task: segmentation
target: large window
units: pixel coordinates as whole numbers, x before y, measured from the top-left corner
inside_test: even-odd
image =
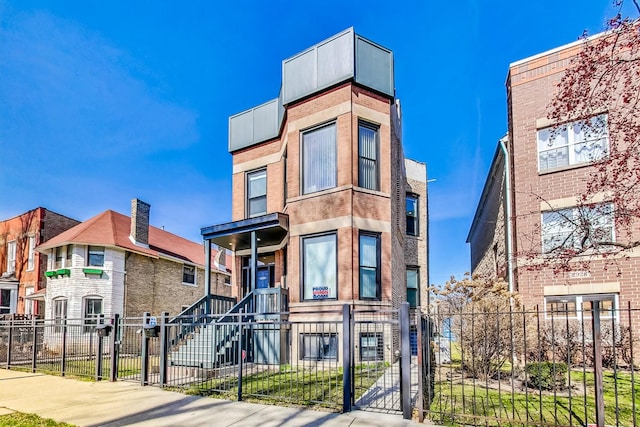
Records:
[[[105,248],[101,246],[88,246],[88,261],[87,266],[96,266],[100,267],[104,266],[104,256]]]
[[[359,240],[359,270],[360,292],[360,299],[380,299],[381,290],[380,287],[380,235],[375,233],[361,232]]]
[[[552,296],[545,297],[545,309],[547,317],[558,317],[574,319],[586,319],[592,317],[593,307],[593,301],[600,301],[600,317],[606,319],[617,318],[618,298],[618,294],[590,294],[588,295],[574,295]]]
[[[416,307],[420,304],[419,297],[419,269],[416,267],[408,267],[406,271],[407,293],[407,303],[408,301],[411,308]]]
[[[195,266],[189,265],[183,265],[183,273],[182,282],[186,284],[188,284],[195,285],[196,281],[196,271]]]
[[[97,324],[100,317],[103,313],[103,302],[101,298],[91,297],[93,298],[86,298],[84,301],[84,332],[92,332]]]
[[[36,237],[34,236],[29,236],[28,260],[27,270],[30,271],[34,269],[35,267],[35,247]]]
[[[358,148],[359,160],[359,186],[365,188],[372,190],[379,190],[378,155],[378,136],[377,128],[372,125],[360,122],[358,132],[358,140],[359,144]]]
[[[419,218],[418,216],[419,198],[416,194],[407,194],[406,199],[406,234],[412,236],[418,236],[419,232]]]
[[[559,250],[571,249],[582,250],[592,248],[602,242],[614,242],[614,235],[613,204],[602,204],[591,207],[578,207],[546,212],[542,212],[542,245],[544,253],[552,253]]]
[[[303,253],[303,300],[316,300],[333,299],[337,298],[337,252],[336,233],[306,237],[302,239]]]
[[[247,203],[248,217],[253,217],[263,215],[267,213],[267,196],[266,173],[266,169],[255,171],[247,174]]]
[[[336,178],[337,174],[336,165],[336,125],[335,123],[308,131],[302,134],[302,153],[303,167],[302,176],[303,194],[308,194],[337,186],[336,185]]]
[[[0,289],[0,314],[8,314],[12,312],[12,306],[11,302],[12,298],[12,289]]]
[[[338,356],[338,333],[324,333],[320,334],[300,334],[300,356],[302,359],[313,360],[337,360]]]
[[[67,299],[63,298],[57,298],[59,299],[54,299],[53,304],[53,313],[55,325],[54,332],[61,333],[64,322],[67,316]]]
[[[543,171],[573,165],[591,162],[602,158],[607,155],[608,145],[606,115],[600,115],[590,119],[590,124],[586,126],[579,122],[569,123],[558,127],[541,129],[537,133],[537,139],[539,166],[539,171]]]

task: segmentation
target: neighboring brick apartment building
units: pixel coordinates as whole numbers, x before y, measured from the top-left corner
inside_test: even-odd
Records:
[[[98,315],[109,317],[116,313],[125,316],[141,316],[144,311],[158,316],[164,310],[175,316],[204,295],[204,249],[202,245],[149,225],[150,205],[137,199],[133,199],[131,217],[109,210],[79,224],[36,248],[39,253],[48,254],[46,304],[46,319],[76,319],[84,318],[88,324],[94,324]],[[217,251],[212,254],[218,262],[211,274],[211,294],[230,296],[231,256],[225,251],[218,256]]]
[[[38,207],[15,217],[0,222],[0,298],[0,314],[16,314],[36,315],[44,313],[44,303],[27,297],[41,294],[46,286],[45,272],[46,268],[46,257],[35,251],[35,247],[56,235],[76,225],[78,221],[59,214],[42,207]]]
[[[578,244],[568,237],[575,229],[570,220],[578,217],[578,197],[585,192],[586,182],[594,171],[592,161],[605,155],[609,144],[608,132],[585,132],[578,122],[554,123],[547,119],[548,107],[555,93],[557,84],[572,58],[582,47],[582,40],[510,64],[507,83],[509,131],[503,142],[508,153],[506,159],[499,145],[467,240],[471,244],[472,272],[506,277],[512,272],[511,284],[527,306],[538,305],[546,310],[561,310],[570,313],[570,317],[580,318],[582,309],[589,309],[591,300],[601,300],[603,316],[611,318],[610,308],[624,308],[630,300],[636,308],[640,305],[640,296],[637,285],[640,280],[638,251],[632,251],[616,260],[616,266],[606,267],[602,256],[592,254],[587,268],[576,258],[570,271],[554,274],[551,267],[538,268],[541,257],[549,256],[550,248]],[[624,235],[625,230],[617,230],[606,194],[597,194],[591,207],[581,208],[582,217],[598,210],[597,231],[608,240]],[[521,255],[534,248],[541,254],[537,259]],[[602,121],[606,127],[607,113],[585,119]],[[509,225],[513,231],[507,232]]]
[[[233,250],[236,254],[235,283],[237,292],[243,297],[254,289],[277,288],[288,294],[290,320],[313,320],[330,317],[346,303],[361,309],[391,309],[406,301],[419,306],[421,290],[427,285],[427,208],[426,165],[405,159],[402,146],[400,103],[395,97],[392,52],[356,34],[350,28],[284,61],[281,94],[276,99],[229,118],[229,150],[233,159],[233,189],[232,222],[202,229],[205,240]],[[306,348],[328,348],[329,356],[314,354],[315,358],[333,357],[341,344],[338,331],[322,338],[325,344],[317,345],[291,337],[295,356],[297,343]],[[256,265],[252,268],[252,252],[255,248]],[[303,339],[315,339],[312,333]]]

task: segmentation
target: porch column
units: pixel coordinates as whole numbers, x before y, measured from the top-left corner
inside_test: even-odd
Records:
[[[250,292],[256,289],[257,275],[257,263],[258,259],[257,252],[257,237],[255,231],[251,231],[251,248],[250,271]]]
[[[205,238],[205,273],[204,290],[204,294],[207,298],[205,301],[205,308],[206,314],[211,314],[210,309],[210,298],[208,298],[211,292],[211,240]]]

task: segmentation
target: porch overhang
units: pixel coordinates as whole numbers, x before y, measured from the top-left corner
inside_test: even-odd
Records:
[[[202,228],[201,233],[205,241],[210,241],[221,247],[234,251],[238,251],[251,249],[251,236],[252,232],[256,233],[257,247],[277,246],[287,237],[289,225],[288,215],[277,212],[256,217]]]

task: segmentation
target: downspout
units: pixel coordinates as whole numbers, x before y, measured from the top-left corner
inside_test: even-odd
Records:
[[[514,293],[513,262],[512,231],[511,193],[510,172],[510,165],[508,152],[505,143],[507,136],[504,137],[499,140],[499,146],[504,156],[505,192],[505,198],[506,208],[505,212],[506,220],[506,243],[507,259],[508,281],[508,288],[510,293]]]

